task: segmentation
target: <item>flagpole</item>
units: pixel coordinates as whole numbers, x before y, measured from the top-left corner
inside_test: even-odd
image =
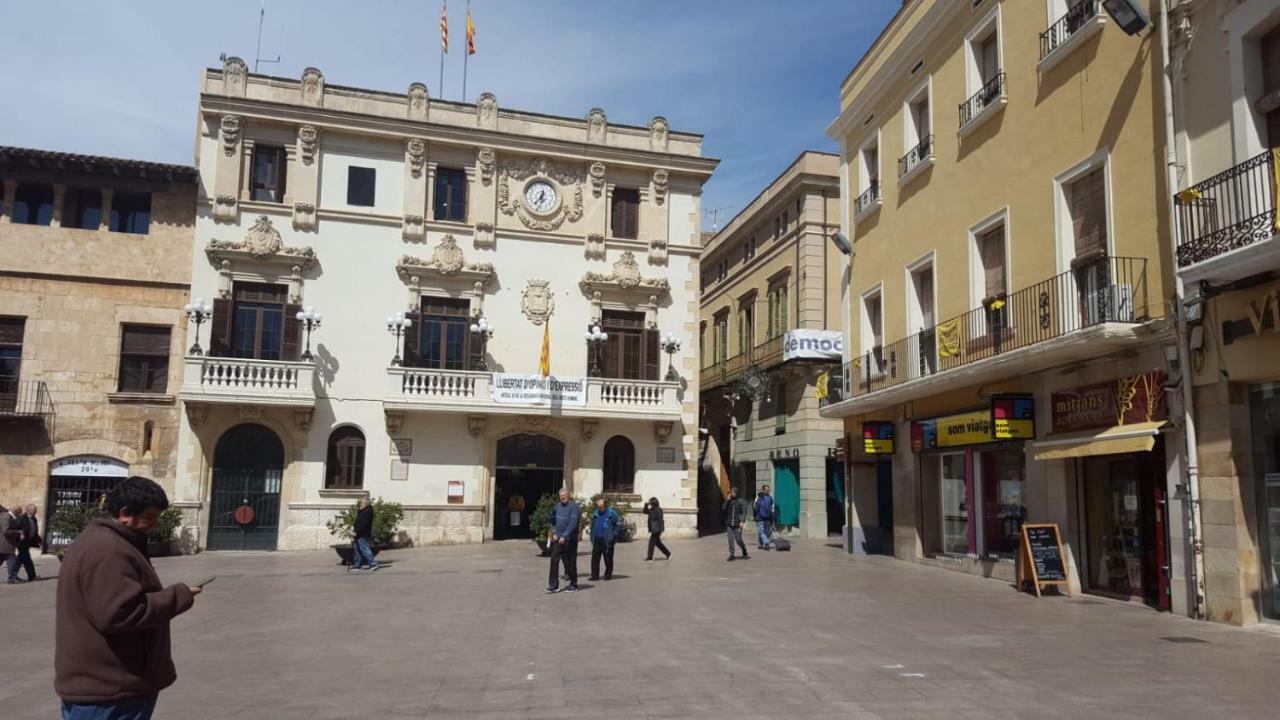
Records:
[[[467,87],[467,69],[470,52],[470,28],[471,24],[470,5],[470,0],[467,1],[467,24],[465,30],[467,47],[464,48],[464,70],[462,90],[462,102],[466,104],[467,100],[466,85]]]
[[[443,0],[442,5],[441,28],[440,70],[439,77],[438,96],[444,100],[443,82],[444,72],[444,63],[446,51],[447,33],[447,0]]]

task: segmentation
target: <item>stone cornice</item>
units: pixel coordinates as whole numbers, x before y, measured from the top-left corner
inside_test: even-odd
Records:
[[[311,124],[325,130],[396,138],[419,137],[431,143],[450,143],[477,147],[487,146],[503,152],[548,156],[568,161],[600,160],[614,165],[627,165],[639,168],[661,168],[677,173],[696,176],[705,182],[719,165],[719,159],[595,145],[576,141],[529,137],[499,131],[431,123],[419,120],[399,119],[321,108],[207,94],[201,94],[201,113],[232,114],[251,120],[292,125]]]

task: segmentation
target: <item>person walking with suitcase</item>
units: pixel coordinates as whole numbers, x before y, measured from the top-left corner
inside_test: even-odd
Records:
[[[752,510],[758,533],[758,548],[762,550],[768,550],[771,542],[770,533],[771,527],[774,520],[775,508],[774,500],[770,494],[768,485],[764,485],[754,502]]]
[[[652,561],[655,548],[661,550],[667,559],[671,558],[671,553],[661,540],[661,536],[665,529],[663,512],[656,497],[651,497],[644,507],[644,511],[648,518],[649,541],[646,561]]]
[[[728,561],[733,561],[735,557],[735,543],[741,549],[743,559],[749,559],[746,546],[742,537],[742,526],[747,518],[749,508],[746,501],[738,496],[736,487],[730,487],[728,498],[721,507],[726,527],[726,533],[729,550]]]

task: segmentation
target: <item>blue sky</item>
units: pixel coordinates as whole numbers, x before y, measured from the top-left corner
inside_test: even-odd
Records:
[[[721,208],[721,222],[738,212],[803,149],[835,150],[824,130],[837,114],[839,83],[902,2],[896,0],[649,0],[642,2],[543,0],[472,0],[479,52],[470,58],[467,92],[470,100],[483,91],[495,92],[501,106],[580,118],[597,105],[615,122],[643,125],[654,115],[666,115],[673,129],[704,133],[704,154],[723,160],[704,192],[703,209]],[[253,61],[260,0],[194,3],[187,0],[12,2],[0,27],[6,70],[0,74],[0,144],[180,163],[193,161],[198,73],[225,52]],[[268,0],[261,55],[283,61],[260,66],[262,72],[296,78],[307,65],[320,68],[330,83],[398,92],[421,80],[439,97],[438,0],[408,1]],[[445,64],[444,97],[461,100],[465,1],[451,0],[449,10],[451,51]]]

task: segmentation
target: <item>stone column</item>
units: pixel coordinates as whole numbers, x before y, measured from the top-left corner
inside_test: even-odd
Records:
[[[920,522],[917,512],[920,481],[917,458],[910,446],[911,429],[909,421],[897,421],[895,431],[896,437],[892,471],[893,475],[892,489],[894,514],[894,554],[897,559],[912,561],[920,559],[923,555]]]
[[[14,201],[18,182],[15,180],[7,179],[3,181],[3,203],[0,207],[0,223],[10,223],[12,219]]]
[[[105,188],[100,192],[102,193],[101,214],[99,226],[99,231],[108,231],[110,226],[110,218],[113,206],[114,190],[110,188]]]
[[[426,208],[427,158],[428,146],[425,140],[418,138],[407,138],[405,144],[403,183],[404,190],[403,203],[402,238],[411,241],[421,241],[425,239],[425,224],[427,216]]]
[[[51,227],[62,227],[63,223],[63,211],[65,203],[65,197],[67,188],[65,184],[57,183],[53,185],[54,198],[53,199],[53,212],[51,220]]]

